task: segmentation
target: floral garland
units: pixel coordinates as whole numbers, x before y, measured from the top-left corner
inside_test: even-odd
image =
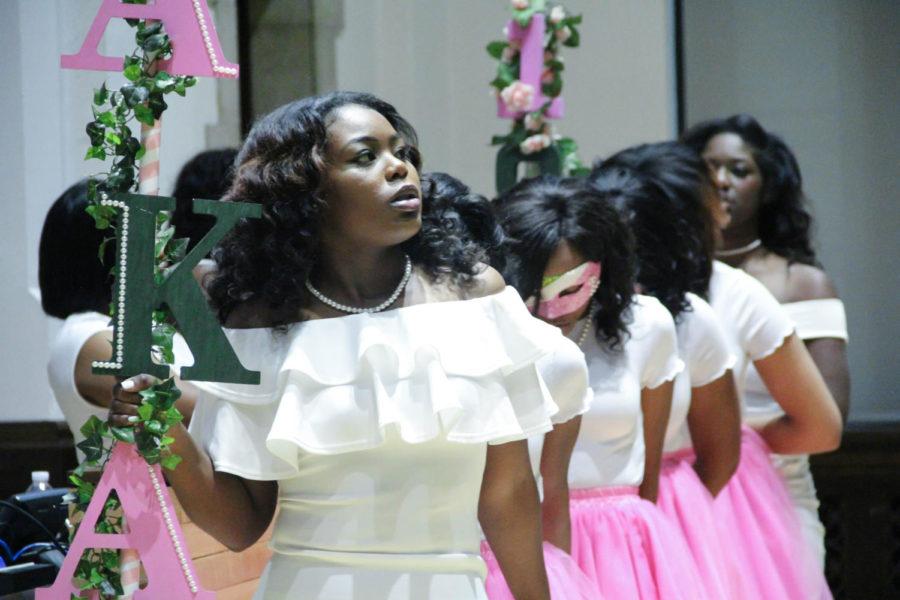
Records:
[[[112,160],[107,172],[89,177],[87,211],[93,218],[98,229],[115,229],[117,225],[117,208],[101,201],[114,193],[138,191],[138,165],[146,150],[130,130],[133,120],[151,127],[168,107],[163,97],[173,92],[181,96],[197,82],[193,76],[174,76],[157,69],[157,62],[172,56],[171,42],[160,21],[125,19],[135,30],[136,51],[124,58],[123,74],[128,81],[117,90],[107,89],[106,84],[94,91],[92,109],[93,118],[85,128],[91,142],[84,159]],[[150,464],[159,464],[168,469],[174,469],[182,459],[167,448],[175,441],[167,435],[169,428],[183,419],[174,404],[180,395],[172,377],[140,393],[143,401],[133,427],[112,427],[94,415],[80,428],[85,439],[77,445],[86,457],[69,478],[75,489],[71,499],[76,511],[84,513],[93,497],[95,486],[84,478],[88,469],[103,469],[116,441],[135,444],[138,453]],[[118,552],[114,549],[91,549],[80,558],[74,576],[82,590],[97,590],[102,598],[123,595]],[[158,284],[164,279],[168,269],[183,258],[187,245],[187,239],[174,239],[168,213],[161,213],[157,219],[155,276]],[[153,311],[153,353],[161,363],[173,364],[173,337],[176,330],[167,311]],[[120,533],[122,529],[121,504],[112,495],[106,502],[97,526],[100,533]],[[97,252],[101,260],[107,243],[115,240],[115,236],[109,236]],[[132,4],[146,4],[148,0],[123,0]],[[115,303],[110,304],[110,314],[115,319]],[[112,275],[117,275],[118,263],[111,266]],[[78,526],[70,534],[73,540]]]
[[[547,0],[510,0],[514,21],[522,27],[527,27],[536,13],[545,15],[546,30],[543,48],[543,70],[540,81],[542,94],[551,99],[537,110],[524,113],[521,117],[514,119],[510,134],[492,137],[491,144],[516,146],[522,155],[532,155],[552,146],[558,148],[562,161],[562,167],[565,174],[578,175],[588,172],[577,155],[577,145],[573,139],[557,134],[547,118],[551,100],[559,96],[563,88],[562,75],[564,64],[560,51],[560,46],[573,47],[580,46],[580,35],[577,27],[582,21],[581,15],[569,15],[560,4],[549,5]],[[536,92],[534,86],[519,79],[520,55],[520,43],[510,37],[510,32],[504,27],[505,40],[494,40],[487,45],[487,53],[499,62],[495,79],[490,83],[492,95],[499,97],[511,113],[521,113],[530,107]]]

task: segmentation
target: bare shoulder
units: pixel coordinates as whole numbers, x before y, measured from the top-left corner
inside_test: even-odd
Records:
[[[808,300],[834,298],[838,297],[836,289],[831,279],[824,270],[814,266],[798,263],[788,265],[788,289],[789,301],[794,302]]]
[[[477,298],[493,295],[502,292],[506,286],[505,280],[497,270],[485,264],[479,265],[480,272],[475,276],[471,286],[466,291],[466,299]]]

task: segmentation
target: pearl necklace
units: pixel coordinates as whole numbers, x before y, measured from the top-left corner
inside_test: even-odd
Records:
[[[384,310],[393,304],[404,290],[410,278],[412,271],[412,263],[409,256],[405,254],[405,266],[404,273],[397,287],[388,299],[374,307],[353,307],[339,303],[327,297],[313,286],[308,276],[305,281],[305,286],[308,291],[321,302],[339,311],[351,314],[376,313]]]
[[[714,254],[718,257],[729,257],[738,255],[753,251],[762,245],[761,239],[757,239],[744,246],[737,248],[726,250],[717,250]]]
[[[588,308],[588,315],[585,320],[576,342],[577,346],[581,348],[586,340],[588,335],[592,329],[593,317],[593,301]]]

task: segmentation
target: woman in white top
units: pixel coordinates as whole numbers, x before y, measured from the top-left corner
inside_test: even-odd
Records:
[[[260,386],[203,384],[190,432],[176,426],[174,451],[185,459],[169,478],[190,518],[232,549],[246,547],[261,535],[279,506],[271,544],[274,553],[256,596],[268,599],[484,599],[484,564],[479,555],[479,521],[517,598],[549,598],[542,556],[539,504],[525,437],[552,429],[551,417],[568,419],[552,401],[535,364],[559,345],[560,333],[532,318],[516,294],[496,272],[464,258],[460,242],[423,227],[415,132],[392,106],[368,94],[338,92],[289,103],[257,122],[244,144],[228,199],[262,203],[263,218],[241,223],[213,254],[217,267],[205,286],[238,356],[247,367],[261,371]],[[149,383],[142,375],[125,382],[110,412],[111,423],[124,426],[141,401],[135,392]]]
[[[740,573],[724,548],[716,532],[712,498],[725,486],[738,464],[740,448],[740,409],[731,369],[735,361],[713,310],[701,296],[708,293],[712,249],[703,237],[704,210],[702,205],[693,211],[680,210],[677,204],[667,201],[665,189],[640,171],[646,166],[666,159],[669,144],[662,143],[637,146],[620,152],[593,167],[590,179],[608,187],[614,185],[623,191],[615,197],[616,205],[634,235],[637,261],[636,281],[641,291],[660,300],[675,320],[679,354],[687,367],[676,377],[671,411],[664,444],[664,460],[660,478],[659,506],[679,526],[689,545],[711,598],[740,598]],[[676,164],[668,164],[665,173],[669,179],[681,179],[688,185],[697,175]]]
[[[777,136],[767,131],[752,117],[744,114],[699,124],[686,135],[686,140],[708,163],[721,196],[726,203],[731,219],[722,232],[723,243],[718,255],[722,261],[755,277],[774,295],[797,325],[797,331],[825,380],[845,420],[848,414],[850,383],[846,352],[847,330],[844,308],[829,277],[818,264],[811,242],[811,217],[806,208],[799,165],[789,147]],[[774,455],[774,461],[786,479],[809,543],[824,564],[824,529],[818,515],[818,501],[806,454]],[[755,368],[749,366],[745,390],[747,422],[759,428],[784,413],[769,393]]]
[[[573,336],[585,352],[593,396],[591,407],[584,416],[567,474],[542,467],[544,524],[554,543],[571,544],[571,555],[605,598],[708,598],[683,537],[655,505],[663,441],[671,403],[673,380],[683,367],[677,353],[675,326],[670,314],[655,298],[634,294],[632,239],[612,203],[621,190],[591,187],[585,180],[544,176],[519,183],[497,199],[499,220],[509,238],[509,277],[523,297],[532,299],[535,314]]]
[[[76,446],[85,439],[79,430],[92,415],[105,420],[116,380],[113,376],[92,374],[92,362],[109,360],[112,350],[112,329],[108,312],[111,300],[112,280],[110,267],[114,260],[114,244],[105,244],[102,262],[97,253],[108,233],[96,228],[92,217],[85,212],[88,205],[86,180],[70,186],[54,203],[45,218],[39,246],[39,280],[42,308],[48,316],[64,320],[50,347],[50,358],[47,368],[51,389],[73,435],[79,462],[84,459],[84,453]],[[188,395],[178,402],[178,408],[189,421],[193,404]]]
[[[487,198],[473,192],[463,183],[451,175],[439,172],[422,174],[423,202],[426,208],[423,214],[423,221],[430,223],[441,235],[461,239],[481,256],[485,256],[492,267],[502,270],[506,263],[504,247],[506,236],[496,220],[491,203]],[[542,448],[531,457],[534,471],[539,474],[539,465],[543,462],[544,468],[559,472],[567,471],[573,445],[578,433],[581,416],[589,407],[594,395],[587,386],[588,375],[583,355],[576,344],[567,338],[561,337],[562,343],[554,353],[538,361],[539,372],[555,402],[563,407],[562,414],[579,415],[567,421],[558,423],[551,432],[532,437],[530,443]],[[567,553],[552,543],[545,541],[543,545],[544,557],[551,597],[569,600],[597,600],[596,589]],[[482,555],[488,567],[485,585],[489,600],[513,600],[513,596],[505,580],[490,546],[485,541],[482,545]]]
[[[764,376],[767,385],[787,414],[757,431],[745,426],[742,432],[741,461],[733,477],[716,498],[715,507],[724,541],[737,556],[752,596],[771,598],[814,598],[830,596],[822,573],[805,544],[783,480],[771,464],[768,452],[789,448],[804,448],[810,451],[821,451],[833,448],[840,440],[840,416],[826,387],[804,347],[793,332],[793,325],[770,295],[753,278],[715,261],[710,279],[709,302],[718,316],[730,350],[736,358],[733,371],[740,399],[747,367],[752,361]],[[697,155],[683,145],[673,143],[668,145],[667,160],[645,165],[647,174],[667,190],[666,197],[686,211],[706,205],[710,217],[707,221],[706,239],[716,239],[716,226],[723,217],[720,204],[713,194],[705,166]],[[683,187],[667,175],[673,162],[694,171],[693,185]]]

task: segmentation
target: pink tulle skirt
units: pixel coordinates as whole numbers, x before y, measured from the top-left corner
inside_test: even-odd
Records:
[[[744,427],[742,431],[741,459],[736,473],[714,501],[714,510],[721,540],[734,555],[746,576],[744,584],[751,587],[751,596],[768,600],[828,599],[832,596],[818,562],[805,541],[798,518],[784,482],[770,460],[768,446],[754,430]]]
[[[570,491],[570,510],[572,525],[572,555],[578,565],[593,582],[598,593],[607,599],[650,600],[720,600],[710,597],[702,583],[699,572],[685,541],[681,534],[656,505],[639,497],[635,487],[578,489]]]
[[[543,542],[543,548],[544,560],[547,573],[552,600],[600,600],[595,587],[574,562],[572,558],[562,550],[547,542]],[[515,600],[507,584],[494,555],[487,542],[482,542],[481,553],[487,565],[488,574],[484,583],[489,600]]]
[[[755,600],[761,597],[740,570],[734,553],[722,543],[718,530],[713,498],[693,469],[695,457],[693,450],[689,448],[664,455],[660,476],[658,506],[680,530],[688,546],[708,595],[712,598],[739,600]]]

